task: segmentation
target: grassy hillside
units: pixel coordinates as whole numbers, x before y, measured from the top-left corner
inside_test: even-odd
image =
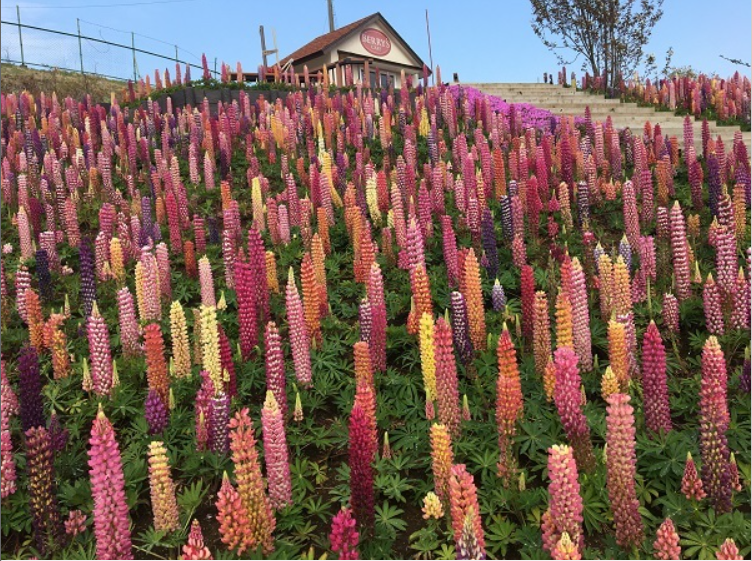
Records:
[[[0,90],[4,93],[17,93],[27,89],[36,96],[41,92],[49,93],[56,92],[60,99],[70,96],[76,99],[80,99],[87,93],[91,94],[94,101],[105,102],[110,100],[110,92],[114,91],[119,94],[125,88],[125,82],[110,80],[94,76],[56,70],[45,70],[26,68],[11,64],[4,64],[0,65]]]

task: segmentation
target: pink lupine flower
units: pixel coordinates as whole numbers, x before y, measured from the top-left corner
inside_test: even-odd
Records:
[[[679,304],[677,299],[672,293],[667,293],[664,295],[663,302],[662,315],[664,323],[668,329],[674,333],[679,333]]]
[[[288,406],[287,401],[284,357],[281,345],[281,340],[279,332],[275,323],[271,321],[266,325],[265,336],[265,353],[266,383],[267,389],[273,393],[278,406],[282,413],[283,418],[287,414]]]
[[[683,300],[691,296],[690,275],[689,251],[684,216],[678,201],[676,201],[671,209],[670,214],[671,247],[674,266],[674,277],[676,289],[676,295],[679,300]]]
[[[721,296],[718,285],[715,282],[711,273],[709,273],[703,288],[703,305],[706,325],[708,332],[714,335],[724,335],[724,321],[723,312],[721,304]]]
[[[550,480],[549,489],[549,508],[546,512],[543,527],[543,547],[551,553],[565,531],[580,551],[584,550],[584,536],[582,527],[583,519],[583,504],[580,492],[577,466],[571,448],[565,445],[556,445],[548,449],[548,471]]]
[[[687,499],[699,501],[706,497],[706,493],[703,489],[702,481],[699,477],[694,460],[693,459],[691,453],[688,452],[683,476],[681,484],[681,490]]]
[[[472,517],[472,524],[474,532],[474,536],[477,541],[479,550],[485,554],[485,542],[476,488],[472,475],[468,473],[464,464],[452,465],[449,481],[450,512],[455,543],[462,543],[462,536],[465,519],[468,514]]]
[[[263,432],[264,454],[268,484],[269,499],[273,508],[279,509],[291,503],[291,487],[290,472],[283,414],[277,403],[273,392],[268,390],[265,402],[261,412],[261,419]]]
[[[293,271],[290,267],[288,275],[288,281],[286,291],[286,308],[290,341],[296,378],[301,385],[306,386],[310,385],[311,378],[310,338],[305,318],[303,304],[296,285]]]
[[[700,447],[702,458],[702,476],[703,486],[717,512],[728,512],[731,508],[732,487],[729,467],[730,455],[726,433],[730,420],[727,402],[727,387],[728,379],[724,354],[715,336],[710,336],[704,345],[702,357],[702,374],[700,394]]]
[[[131,546],[130,525],[121,457],[113,426],[104,413],[100,404],[97,416],[92,425],[90,442],[89,459],[91,488],[94,499],[94,524],[98,559],[133,559]]]
[[[183,547],[182,551],[181,560],[213,560],[213,556],[205,544],[200,524],[198,520],[194,519],[192,523],[187,542]]]
[[[635,434],[633,408],[629,405],[630,397],[624,394],[616,393],[608,397],[606,441],[608,445],[607,464],[607,483],[616,530],[616,539],[618,544],[623,547],[640,544],[643,536],[643,526],[639,510],[639,502],[636,495],[635,478],[636,467]]]
[[[199,261],[199,275],[201,290],[201,301],[203,306],[214,307],[216,306],[216,302],[213,276],[210,263],[208,257],[204,256]]]
[[[681,549],[679,545],[679,538],[672,520],[670,518],[666,518],[657,531],[656,539],[653,545],[656,559],[667,560],[679,559],[681,554]]]
[[[135,356],[142,353],[142,349],[139,340],[139,329],[136,317],[135,306],[133,297],[128,287],[124,287],[117,291],[117,298],[119,317],[119,324],[120,338],[123,352],[129,356]]]
[[[737,561],[743,559],[733,539],[727,538],[721,546],[716,554],[716,558],[720,561],[725,560]]]
[[[457,374],[451,328],[444,318],[439,318],[435,326],[434,337],[435,353],[437,397],[439,408],[438,416],[441,423],[446,425],[456,437],[460,432],[460,411]]]
[[[651,321],[644,335],[642,345],[642,365],[644,408],[646,427],[655,432],[662,430],[666,432],[670,431],[672,427],[670,414],[666,374],[666,359],[665,350],[660,333],[655,323]]]
[[[98,395],[110,395],[112,387],[112,380],[113,372],[109,333],[104,319],[100,314],[96,302],[87,323],[87,330],[91,367],[91,376],[93,384],[93,391]]]
[[[76,509],[77,510],[70,510],[68,514],[68,519],[64,523],[66,535],[67,534],[73,537],[79,534],[83,533],[86,529],[87,516],[81,511]]]
[[[356,517],[365,527],[372,527],[374,516],[374,476],[372,464],[375,458],[375,448],[370,444],[371,436],[371,429],[366,411],[356,402],[352,409],[349,422],[349,458],[350,472],[351,504]]]
[[[584,405],[581,387],[581,380],[577,364],[577,357],[571,347],[561,347],[554,352],[555,377],[554,400],[565,430],[574,452],[578,467],[582,471],[589,472],[594,469],[595,463],[587,420],[582,410]]]
[[[357,523],[356,519],[352,517],[352,511],[348,508],[343,507],[333,518],[331,531],[329,538],[332,551],[336,554],[337,559],[346,560],[355,560],[359,559],[359,554],[357,548],[359,540],[359,534],[356,528]]]

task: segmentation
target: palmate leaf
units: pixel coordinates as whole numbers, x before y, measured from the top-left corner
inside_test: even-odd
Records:
[[[384,532],[391,538],[396,538],[398,532],[404,532],[407,527],[407,523],[401,516],[405,511],[398,507],[392,506],[385,500],[384,503],[376,506],[375,510],[376,514],[376,528]]]
[[[491,516],[490,521],[486,519],[487,528],[485,532],[485,537],[488,551],[498,558],[506,556],[508,547],[514,540],[514,536],[517,526],[499,514]]]

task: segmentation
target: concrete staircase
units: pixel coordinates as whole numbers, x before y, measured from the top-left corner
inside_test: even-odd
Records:
[[[487,94],[499,97],[510,103],[529,103],[539,108],[548,110],[555,114],[581,116],[585,114],[585,108],[589,105],[593,122],[604,122],[610,116],[615,127],[619,129],[628,127],[635,133],[641,133],[646,121],[661,125],[662,134],[677,137],[682,145],[684,118],[667,111],[657,111],[649,107],[638,107],[636,103],[623,103],[619,101],[558,86],[539,83],[468,83],[463,85],[475,88]],[[735,133],[740,127],[719,126],[714,122],[710,122],[710,131],[713,139],[720,135],[727,150],[731,147]],[[701,121],[694,121],[694,132],[695,148],[698,153],[702,151]],[[750,132],[743,132],[742,137],[749,150],[752,143]]]

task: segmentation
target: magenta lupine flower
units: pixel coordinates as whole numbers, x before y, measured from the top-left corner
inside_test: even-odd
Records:
[[[653,544],[654,552],[656,559],[667,560],[671,560],[680,559],[681,551],[679,544],[679,538],[672,520],[670,518],[666,518],[657,531],[655,542]]]
[[[595,468],[595,462],[587,420],[582,410],[584,405],[582,401],[581,380],[577,364],[577,356],[570,347],[559,347],[554,354],[555,377],[554,400],[568,438],[573,448],[578,467],[581,471],[590,472]]]
[[[112,380],[113,370],[110,346],[109,332],[105,321],[100,314],[95,302],[92,312],[87,322],[87,331],[89,346],[91,370],[90,369],[94,393],[101,396],[110,395],[112,387]]]
[[[261,412],[261,420],[263,432],[264,455],[268,485],[268,492],[270,501],[273,508],[280,509],[292,502],[290,472],[283,414],[277,403],[273,392],[268,390],[265,402]]]
[[[655,323],[652,320],[643,337],[642,346],[642,374],[645,421],[647,427],[656,433],[662,430],[667,433],[672,427],[669,404],[666,374],[666,357],[665,350],[660,333]]]
[[[666,293],[663,300],[662,315],[664,323],[668,329],[674,333],[679,333],[679,304],[677,299],[672,293]]]
[[[255,227],[251,227],[248,231],[248,244],[249,262],[253,275],[254,273],[253,282],[254,296],[257,309],[257,316],[260,317],[262,322],[268,321],[270,317],[269,304],[269,291],[267,287],[266,270],[266,259],[264,242],[260,232]]]
[[[636,468],[635,435],[633,407],[629,405],[630,397],[625,394],[616,393],[608,397],[606,442],[608,446],[607,463],[607,483],[616,532],[616,541],[622,548],[631,545],[639,546],[643,536],[643,526],[639,511],[639,501],[636,495],[635,478]]]
[[[386,307],[384,292],[384,283],[380,265],[373,261],[371,268],[367,284],[367,296],[371,311],[371,323],[370,334],[368,341],[372,365],[374,372],[382,372],[386,370],[386,328],[387,324]]]
[[[369,443],[371,432],[367,415],[363,408],[356,403],[352,409],[349,422],[349,458],[350,474],[351,504],[357,520],[364,526],[368,528],[373,527],[374,513],[374,476],[372,464],[375,458],[374,449]]]
[[[331,531],[329,537],[331,549],[336,555],[336,559],[347,560],[355,560],[359,559],[359,554],[357,548],[359,540],[359,534],[356,528],[358,522],[353,518],[351,509],[342,507],[340,511],[333,517]]]
[[[301,385],[306,386],[310,385],[311,379],[310,338],[305,320],[303,304],[296,285],[293,271],[290,267],[288,275],[288,281],[286,291],[286,308],[289,334],[296,378]]]
[[[130,524],[121,457],[113,426],[104,413],[101,406],[93,423],[91,433],[89,454],[90,478],[92,494],[94,501],[94,525],[98,559],[133,559],[130,530]]]
[[[548,471],[550,482],[548,489],[549,495],[549,507],[544,516],[542,523],[544,549],[551,553],[564,532],[568,533],[572,541],[581,552],[584,548],[584,536],[582,527],[583,519],[583,505],[578,478],[578,472],[572,449],[565,445],[556,445],[548,449]]]
[[[453,288],[457,287],[459,282],[459,272],[457,256],[457,243],[455,233],[452,227],[452,220],[450,216],[446,215],[441,217],[442,223],[442,230],[443,252],[444,260],[447,270],[447,277],[449,286]]]
[[[211,399],[214,393],[214,390],[209,373],[203,369],[200,374],[201,378],[201,385],[196,395],[195,402],[195,427],[197,446],[197,451],[202,451],[208,449],[209,439],[209,427],[211,423]]]
[[[253,285],[253,273],[250,266],[247,262],[240,260],[235,265],[234,276],[238,310],[239,343],[242,355],[245,360],[251,359],[254,346],[258,343],[257,322],[257,308],[255,300],[255,289]]]
[[[671,247],[674,267],[674,279],[676,290],[676,296],[679,300],[683,300],[691,296],[690,275],[689,252],[684,215],[678,201],[675,202],[670,212]]]
[[[124,287],[117,291],[117,298],[119,317],[119,322],[120,338],[123,352],[128,356],[135,356],[141,354],[142,350],[139,340],[139,327],[137,322],[134,299],[128,287]]]
[[[265,352],[266,384],[267,390],[274,394],[277,404],[282,413],[282,417],[286,416],[288,408],[286,390],[285,366],[279,331],[275,323],[271,321],[266,325],[265,336]]]
[[[703,288],[703,304],[706,326],[709,333],[715,335],[724,335],[724,320],[719,289],[713,278],[712,273],[709,273]]]
[[[727,372],[724,354],[715,336],[710,336],[704,345],[702,359],[702,376],[700,394],[700,447],[702,458],[702,475],[703,487],[717,512],[728,512],[731,508],[732,489],[729,466],[730,454],[726,434],[730,420],[727,402]]]

